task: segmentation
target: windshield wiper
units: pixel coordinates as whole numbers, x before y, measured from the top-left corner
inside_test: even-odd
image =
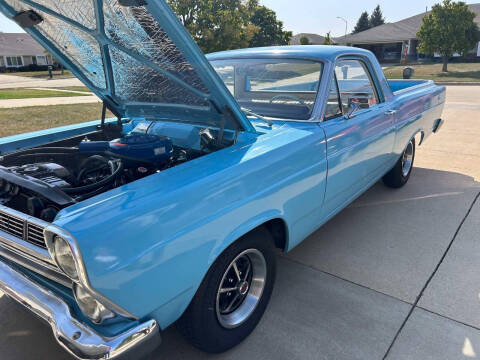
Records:
[[[243,107],[241,107],[241,110],[245,113],[249,115],[251,115],[264,122],[270,126],[270,127],[273,126],[273,122],[247,108]]]

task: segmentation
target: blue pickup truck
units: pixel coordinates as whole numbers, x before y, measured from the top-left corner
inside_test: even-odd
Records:
[[[441,118],[446,90],[430,81],[387,81],[377,60],[370,51],[348,47],[320,46],[280,47],[230,51],[204,56],[163,0],[96,0],[76,2],[48,0],[0,0],[0,11],[18,23],[103,101],[102,120],[0,138],[0,290],[49,323],[57,341],[78,359],[120,359],[145,356],[161,343],[161,331],[175,323],[186,338],[203,351],[218,353],[233,347],[252,333],[267,307],[275,281],[275,248],[288,252],[380,179],[389,187],[399,188],[409,181],[417,147],[443,124]],[[107,108],[116,116],[106,119]]]

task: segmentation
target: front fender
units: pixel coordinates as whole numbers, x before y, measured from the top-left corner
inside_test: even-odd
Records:
[[[288,245],[289,233],[288,224],[286,220],[284,219],[283,212],[277,209],[272,209],[263,212],[249,219],[237,227],[222,241],[217,244],[214,248],[209,258],[209,265],[213,264],[218,257],[231,245],[236,241],[246,234],[260,226],[270,221],[275,219],[279,219],[283,221],[286,227],[286,245]],[[288,249],[288,246],[284,247]]]
[[[236,241],[249,232],[273,219],[281,219],[286,223],[280,210],[273,209],[259,214],[243,223],[236,228],[224,239],[217,242],[212,248],[208,257],[208,261],[203,264],[197,264],[200,276],[196,278],[195,284],[183,291],[173,299],[153,311],[150,316],[157,319],[162,329],[176,321],[184,312],[190,303],[211,266],[226,249]],[[287,230],[287,242],[288,240],[288,228]]]
[[[304,233],[313,230],[314,220],[319,218],[326,184],[326,162],[324,133],[316,124],[295,124],[272,129],[271,137],[266,135],[250,142],[245,142],[150,176],[86,201],[62,212],[54,223],[72,234],[77,240],[92,287],[104,296],[139,318],[153,315],[163,329],[181,316],[211,265],[228,246],[243,235],[268,220],[281,217],[287,224],[295,224],[307,216],[312,220],[307,229],[302,225]],[[301,238],[289,236],[289,241],[294,242]]]

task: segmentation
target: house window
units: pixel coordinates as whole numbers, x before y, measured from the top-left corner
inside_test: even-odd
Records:
[[[38,65],[47,65],[47,57],[45,56],[36,56],[36,60]]]
[[[12,57],[8,57],[8,56],[6,57],[7,61],[7,66],[16,67],[23,66],[23,64],[22,57],[20,56]]]

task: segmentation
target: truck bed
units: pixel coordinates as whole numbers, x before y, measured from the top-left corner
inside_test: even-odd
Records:
[[[394,94],[395,95],[399,94],[405,91],[412,90],[412,88],[415,88],[425,86],[432,84],[433,84],[433,81],[429,80],[420,80],[422,79],[408,80],[401,79],[399,80],[388,80],[389,85],[391,89]]]

